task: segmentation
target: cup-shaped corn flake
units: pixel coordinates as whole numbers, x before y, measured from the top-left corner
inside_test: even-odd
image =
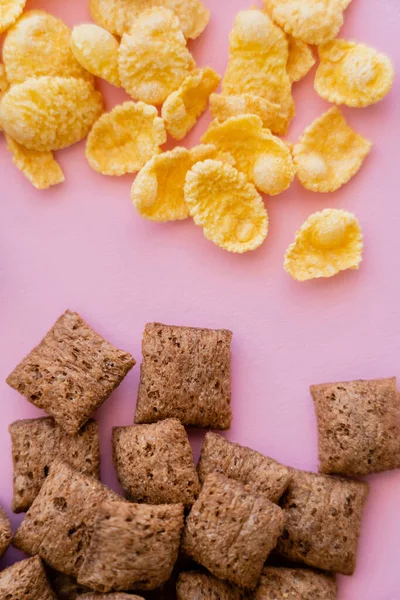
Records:
[[[260,117],[265,128],[269,129],[274,133],[278,134],[281,130],[286,118],[284,114],[280,112],[280,106],[269,101],[261,97],[250,94],[234,95],[229,96],[221,94],[211,94],[210,99],[210,107],[213,118],[218,121],[222,122],[231,117],[251,114]]]
[[[71,32],[68,26],[59,19],[41,10],[32,10],[25,13],[7,33],[4,43],[3,56],[7,74],[10,84],[21,83],[31,77],[49,76],[72,77],[82,78],[93,82],[93,78],[79,63],[74,56],[70,48],[70,38]]]
[[[5,31],[15,23],[22,13],[26,4],[26,0],[0,0],[0,33]]]
[[[96,91],[90,83],[82,79],[44,76],[28,79],[22,83],[13,85],[5,95],[0,105],[0,124],[6,133],[16,141],[30,150],[45,151],[58,150],[74,144],[87,136],[93,124],[97,120],[103,109],[103,103],[101,93]]]
[[[307,75],[316,62],[312,50],[308,44],[289,35],[288,37],[289,49],[289,56],[287,66],[287,70],[289,77],[292,82],[298,82]]]
[[[47,189],[51,186],[64,182],[65,179],[60,166],[50,151],[41,152],[33,150],[29,150],[16,142],[10,136],[6,135],[7,146],[12,155],[13,161],[16,166],[32,184],[36,189]]]
[[[390,59],[385,55],[363,44],[341,39],[324,44],[319,47],[320,64],[317,70],[315,81],[315,89],[321,97],[335,104],[344,104],[351,107],[365,107],[378,102],[383,99],[390,90],[394,79],[394,71]]]
[[[136,103],[128,101],[121,105],[116,106],[111,112],[103,114],[94,125],[88,137],[86,145],[86,156],[91,168],[105,175],[116,176],[137,172],[156,154],[161,152],[160,146],[166,142],[167,138],[163,121],[158,115],[157,108],[140,102]]]
[[[118,57],[119,43],[113,35],[103,28],[93,24],[83,24],[74,27],[71,34],[70,45],[72,51],[77,61],[91,74],[107,81],[114,86],[120,87],[120,82],[118,68]]]
[[[162,8],[155,8],[141,14],[134,22],[129,34],[124,34],[121,41],[119,52],[119,71],[121,82],[127,92],[133,99],[156,105],[161,105],[171,93],[178,89],[195,65],[194,60],[187,47],[186,42],[180,28],[179,20],[172,11]]]
[[[234,158],[236,168],[247,176],[248,180],[254,184],[258,190],[271,195],[276,195],[286,190],[292,183],[295,173],[291,152],[287,145],[268,130],[263,128],[261,119],[255,115],[244,115],[236,117],[232,117],[221,123],[214,121],[202,138],[203,143],[212,144],[222,151],[228,153]]]
[[[261,197],[254,186],[247,179],[245,175],[229,165],[215,160],[208,160],[196,163],[187,174],[184,191],[191,215],[195,223],[203,228],[205,237],[227,251],[241,253],[257,249],[264,241],[268,232],[268,215]]]
[[[289,246],[285,255],[284,268],[295,280],[302,281],[325,277],[331,277],[344,270],[351,269],[358,269],[362,259],[363,237],[359,223],[354,214],[342,210],[326,209],[310,216],[296,234],[295,242]]]
[[[182,140],[194,126],[197,120],[207,108],[209,98],[211,93],[216,90],[220,82],[220,77],[214,70],[209,67],[205,67],[194,71],[184,80],[179,89],[171,94],[164,103],[162,109],[162,115],[167,130],[171,136],[178,140]]]
[[[268,15],[257,10],[240,11],[235,20],[234,28],[230,35],[230,46],[228,67],[224,78],[222,87],[224,95],[240,96],[246,94],[260,97],[280,106],[280,110],[277,114],[279,118],[272,129],[275,133],[284,134],[294,114],[294,104],[291,92],[291,82],[286,68],[289,54],[287,38],[283,31],[271,21]]]

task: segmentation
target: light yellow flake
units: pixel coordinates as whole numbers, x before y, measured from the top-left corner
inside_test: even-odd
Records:
[[[7,146],[12,155],[14,164],[25,176],[32,184],[36,189],[47,189],[51,186],[62,183],[65,179],[61,168],[50,151],[42,152],[27,149],[16,142],[10,136],[6,135]]]
[[[362,260],[363,238],[359,223],[354,214],[342,210],[326,209],[310,216],[296,234],[295,242],[289,246],[285,255],[284,268],[295,280],[302,281],[324,277],[331,277],[344,270],[351,269],[358,269]]]
[[[378,102],[383,99],[390,90],[394,80],[394,71],[390,59],[385,55],[365,45],[341,39],[319,46],[320,64],[317,70],[315,81],[315,89],[321,97],[335,104],[344,104],[351,107],[365,107]]]
[[[8,89],[9,88],[9,84],[6,73],[5,68],[3,63],[0,63],[0,103],[5,93]],[[0,124],[0,133],[2,130],[2,128]]]
[[[2,33],[15,23],[22,13],[26,4],[26,0],[0,0],[0,33]]]
[[[342,0],[342,9],[345,10],[346,10],[352,1],[353,0]]]
[[[289,77],[292,82],[298,82],[307,75],[316,62],[312,50],[309,45],[302,41],[297,39],[292,36],[288,36],[289,50],[289,56],[287,66],[287,70]]]
[[[113,35],[106,30],[94,24],[83,24],[74,27],[71,36],[70,43],[71,49],[77,61],[90,73],[107,81],[111,84],[120,87],[120,81],[118,69],[118,56],[119,44]]]

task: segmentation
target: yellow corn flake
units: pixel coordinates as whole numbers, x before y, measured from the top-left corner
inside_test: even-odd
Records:
[[[289,56],[287,66],[287,70],[289,77],[292,82],[298,82],[307,75],[316,62],[312,50],[309,45],[302,41],[297,39],[292,36],[288,36],[289,50]]]
[[[5,31],[15,23],[22,13],[26,4],[26,0],[0,0],[0,33]]]
[[[378,102],[383,99],[390,90],[394,79],[394,72],[393,67],[388,57],[365,45],[347,41],[341,39],[319,46],[320,64],[317,70],[315,81],[315,89],[321,97],[335,104],[344,104],[351,107],[365,107]]]
[[[65,179],[61,168],[50,151],[41,152],[33,150],[29,150],[16,142],[10,136],[6,135],[7,146],[12,155],[14,164],[37,189],[47,189],[51,186],[62,183]]]
[[[363,238],[359,223],[354,214],[342,210],[326,209],[310,216],[296,234],[295,241],[287,250],[284,262],[284,268],[295,280],[302,281],[325,277],[331,277],[344,270],[351,269],[357,269],[362,260]]]
[[[107,81],[111,84],[120,87],[120,82],[118,68],[118,56],[119,44],[113,35],[106,30],[94,24],[84,24],[74,27],[71,36],[70,43],[71,49],[77,61],[90,73]]]
[[[0,63],[0,97],[1,99],[1,94],[3,94],[8,90],[9,86],[9,82],[6,73],[5,67],[3,63]]]
[[[245,174],[250,182],[254,183],[260,191],[273,195],[281,193],[291,185],[295,174],[293,162],[290,150],[284,142],[275,136],[267,129],[263,129],[261,118],[254,115],[244,115],[237,117],[232,117],[223,123],[213,122],[208,130],[202,138],[203,143],[215,145],[220,150],[233,156],[237,169]]]
[[[223,94],[230,96],[240,96],[244,94],[248,94],[262,98],[280,107],[279,113],[280,117],[273,128],[275,133],[284,134],[291,119],[294,115],[294,104],[291,92],[291,83],[286,68],[289,54],[286,36],[281,29],[272,22],[268,15],[257,10],[251,10],[238,13],[233,30],[230,35],[230,49],[228,67],[223,82]]]
[[[129,34],[124,34],[121,41],[119,52],[119,71],[121,82],[127,92],[133,99],[156,105],[161,105],[171,93],[178,89],[195,65],[194,60],[186,46],[186,41],[180,29],[179,21],[172,11],[162,8],[156,8],[144,12],[135,20]]]
[[[206,66],[206,68],[195,70],[185,79],[178,90],[170,95],[165,102],[162,108],[162,116],[165,122],[166,127],[171,136],[178,140],[183,139],[189,131],[193,128],[201,114],[206,110],[210,94],[217,88],[220,82],[220,76],[212,69]]]
[[[156,154],[161,153],[160,146],[166,142],[167,138],[163,121],[158,115],[156,108],[143,103],[125,102],[124,104],[116,106],[112,111],[101,116],[92,129],[88,137],[86,147],[86,156],[91,168],[105,175],[120,176],[124,174],[137,172]]]
[[[345,10],[346,10],[352,1],[353,0],[342,0],[342,9]]]
[[[70,48],[70,39],[71,31],[62,21],[43,11],[35,10],[26,12],[8,32],[4,41],[3,56],[8,78],[11,84],[20,83],[31,77],[52,76],[72,77],[83,78],[93,82],[93,78],[79,63],[75,58]]]

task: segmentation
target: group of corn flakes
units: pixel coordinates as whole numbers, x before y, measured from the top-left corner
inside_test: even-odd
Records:
[[[350,128],[337,106],[330,109],[307,128],[295,145],[282,140],[295,113],[291,86],[305,76],[315,63],[313,46],[317,46],[319,61],[315,79],[315,91],[332,104],[362,108],[382,100],[392,86],[394,74],[389,58],[362,44],[337,38],[349,0],[264,0],[265,10],[251,9],[238,13],[229,40],[229,62],[222,84],[222,94],[215,94],[222,78],[209,67],[197,68],[186,42],[199,36],[208,24],[210,14],[199,0],[89,0],[91,15],[96,24],[81,24],[70,30],[62,21],[39,9],[23,13],[25,0],[2,0],[0,11],[0,32],[7,30],[0,73],[0,126],[4,131],[15,164],[37,188],[44,189],[65,179],[52,153],[87,137],[86,156],[91,167],[104,175],[138,174],[132,186],[132,200],[139,214],[150,220],[162,222],[192,218],[207,238],[228,251],[241,253],[259,248],[268,235],[268,216],[261,194],[276,195],[288,189],[296,176],[304,188],[316,192],[333,192],[349,181],[359,170],[372,145]],[[295,241],[286,252],[284,267],[297,280],[332,276],[344,269],[358,268],[362,258],[363,239],[359,224],[353,213],[328,209],[311,216],[297,233]],[[183,140],[209,104],[214,119],[199,146],[189,149],[180,146],[169,152],[160,151],[169,133],[175,140]],[[125,89],[132,99],[103,114],[102,94],[94,88],[94,75]]]

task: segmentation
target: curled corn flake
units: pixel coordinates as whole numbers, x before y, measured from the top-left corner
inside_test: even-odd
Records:
[[[23,12],[27,0],[0,0],[0,33],[6,31],[9,27],[13,25]]]
[[[186,46],[186,41],[180,29],[179,21],[172,11],[162,8],[154,8],[143,13],[135,20],[129,34],[123,34],[119,51],[119,72],[122,85],[133,99],[156,105],[162,104],[172,92],[176,91],[195,65],[194,60]]]
[[[165,122],[166,127],[171,136],[178,140],[183,139],[186,135],[194,126],[199,116],[206,110],[210,94],[217,88],[220,82],[220,76],[212,69],[206,66],[206,68],[195,70],[185,79],[178,90],[170,95],[165,102],[162,108],[162,116]]]
[[[244,115],[237,117],[233,117],[222,123],[213,122],[208,130],[202,138],[203,143],[212,144],[222,151],[227,152],[234,157],[236,168],[247,176],[248,180],[253,183],[261,191],[273,195],[281,193],[291,185],[295,173],[290,150],[284,142],[275,136],[268,129],[263,129],[261,119],[254,115]]]
[[[304,187],[314,192],[333,192],[349,181],[359,170],[364,160],[370,151],[372,144],[352,130],[337,107],[333,107],[306,129],[293,150],[294,160],[297,176]]]
[[[127,102],[117,106],[110,112],[102,115],[93,127],[87,139],[86,156],[91,167],[102,174],[118,176],[139,171],[152,156],[161,152],[160,146],[166,142],[166,134],[163,121],[158,115],[156,108],[142,103]]]
[[[203,228],[205,237],[224,249],[236,253],[243,253],[258,248],[264,241],[268,232],[268,216],[261,198],[256,189],[247,179],[245,175],[229,165],[216,160],[208,160],[196,163],[187,174],[184,191],[191,215],[195,223]]]
[[[297,39],[292,36],[288,36],[289,50],[289,56],[287,65],[287,69],[289,77],[292,82],[297,82],[307,75],[316,62],[312,50],[309,45],[302,41]]]
[[[330,42],[319,47],[320,64],[317,70],[315,81],[315,89],[321,97],[335,104],[344,104],[351,107],[365,107],[382,100],[391,89],[394,78],[394,70],[388,57],[365,45],[340,39]]]
[[[31,150],[45,151],[61,149],[71,145],[86,137],[90,129],[103,110],[102,95],[94,89],[92,85],[82,79],[72,78],[46,77],[30,78],[20,84],[13,85],[5,95],[0,106],[0,124],[6,132],[16,141]]]
[[[71,31],[62,21],[43,11],[34,10],[26,12],[8,32],[4,41],[3,58],[10,83],[21,83],[30,77],[51,76],[73,77],[82,78],[93,81],[92,77],[79,63],[75,58],[70,48],[70,39]]]
[[[29,150],[16,142],[10,136],[6,135],[7,146],[13,157],[13,161],[16,166],[37,189],[46,189],[54,185],[64,182],[65,179],[60,166],[54,158],[53,153],[49,151],[41,152],[33,150]]]
[[[310,216],[296,234],[295,242],[289,246],[285,255],[284,268],[294,279],[301,281],[317,278],[334,276],[340,271],[348,269],[357,269],[362,259],[363,241],[362,233],[357,218],[351,213],[342,210],[326,209]]]
[[[101,78],[118,87],[120,86],[120,82],[118,68],[118,54],[119,44],[115,37],[106,30],[94,24],[83,24],[73,28],[70,41],[71,49],[77,61],[91,74]]]

